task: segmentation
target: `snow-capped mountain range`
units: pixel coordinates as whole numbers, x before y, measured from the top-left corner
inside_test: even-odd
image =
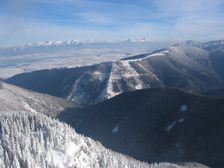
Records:
[[[97,47],[95,48],[110,46],[108,47],[115,48],[119,48],[119,46],[125,47],[123,46],[132,44],[131,48],[132,46],[133,48],[135,44],[145,46],[143,45],[147,44],[149,48],[147,49],[152,49],[154,48],[149,45],[155,43],[157,43],[144,38],[140,39],[128,38],[127,40],[121,41],[96,41],[90,40],[82,41],[78,40],[56,41],[49,41],[51,40],[43,41],[38,41],[33,43],[29,43],[21,45],[4,47],[0,47],[0,56],[13,56],[33,53],[40,52],[55,52],[58,50],[77,49],[85,47]],[[224,40],[220,40],[204,42],[198,41],[188,40],[190,41],[179,42],[181,43],[174,44],[174,46],[182,45],[186,46],[192,46],[201,48],[206,49],[213,49],[211,48],[223,49],[224,47]],[[161,41],[161,45],[163,45],[162,43]]]
[[[37,41],[37,42],[20,45],[15,46],[1,47],[0,50],[0,56],[4,56],[8,55],[10,56],[15,55],[13,56],[19,55],[32,53],[39,52],[50,52],[60,50],[73,49],[91,46],[93,47],[108,46],[117,47],[122,44],[124,45],[127,43],[138,43],[143,44],[141,43],[146,43],[151,42],[145,38],[140,39],[136,39],[130,38],[124,41],[93,41],[89,40],[83,41],[76,40],[60,41],[49,41],[51,40],[45,41]]]
[[[137,42],[135,43],[144,42],[149,42],[151,41],[146,38],[143,38],[139,39],[130,37],[130,38],[127,39],[123,41],[102,41],[86,40],[69,40],[63,41],[59,40],[55,41],[48,40],[44,41],[37,41],[33,43],[28,43],[20,45],[15,46],[1,47],[4,48],[13,47],[22,48],[31,47],[48,46],[63,46],[70,45],[85,44],[89,44],[106,43],[116,43],[133,42]]]

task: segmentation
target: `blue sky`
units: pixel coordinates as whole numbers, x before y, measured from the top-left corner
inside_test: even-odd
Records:
[[[123,40],[130,37],[137,38],[146,38],[153,41],[170,40],[174,41],[179,40],[208,40],[224,38],[224,0],[0,0],[0,46],[9,45],[44,40],[69,40],[73,39],[84,40]]]

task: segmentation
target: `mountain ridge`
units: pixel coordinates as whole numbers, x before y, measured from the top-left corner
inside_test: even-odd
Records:
[[[194,47],[184,46],[179,46],[177,47],[172,47],[152,53],[126,60],[127,59],[110,62],[106,62],[89,66],[77,68],[70,68],[36,71],[29,73],[20,74],[6,80],[8,82],[32,90],[53,95],[75,101],[76,103],[83,104],[95,104],[104,100],[110,98],[123,92],[146,88],[163,87],[175,87],[202,93],[221,88],[224,86],[224,74],[222,77],[222,64],[221,60],[222,54],[220,58],[211,60],[210,53],[206,50]],[[40,80],[37,82],[33,83],[32,78],[37,76]],[[214,69],[214,65],[220,63],[220,69]]]

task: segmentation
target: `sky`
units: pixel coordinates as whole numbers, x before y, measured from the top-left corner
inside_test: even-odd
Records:
[[[0,0],[0,46],[28,43],[36,41],[51,40],[70,40],[74,39],[81,40],[120,41],[131,37],[139,39],[146,38],[152,41],[173,41],[196,40],[212,40],[224,38],[224,0]]]

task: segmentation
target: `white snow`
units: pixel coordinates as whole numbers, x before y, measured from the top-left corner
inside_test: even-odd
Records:
[[[184,122],[184,119],[182,118],[178,120],[178,123],[180,123]]]
[[[25,102],[23,102],[24,106],[25,109],[31,112],[38,112],[32,108],[31,108],[29,104]]]
[[[168,54],[169,52],[169,50],[165,50],[157,53],[151,54],[150,54],[145,57],[141,58],[133,59],[128,60],[129,62],[140,61],[141,61],[150,57],[159,56],[165,56],[167,52]]]
[[[129,61],[122,61],[123,66],[125,67],[127,71],[126,74],[123,75],[126,77],[135,77],[134,79],[136,80],[137,84],[136,86],[135,84],[135,89],[139,90],[137,89],[142,89],[144,84],[142,82],[138,77],[139,77],[139,73],[137,72],[136,71],[132,66],[131,66]]]
[[[176,124],[176,121],[174,121],[169,125],[168,125],[166,129],[168,133]]]
[[[120,94],[122,89],[120,87],[119,89],[120,91],[119,92],[115,92],[113,88],[113,83],[115,79],[113,78],[115,78],[114,73],[113,71],[109,71],[111,72],[107,75],[109,75],[109,79],[107,85],[106,90],[105,90],[107,98],[110,98],[115,96],[119,94]],[[111,69],[114,70],[115,68],[115,72],[117,70],[116,63],[112,63],[112,65]],[[104,94],[104,90],[102,93]],[[119,88],[119,83],[118,86]]]
[[[180,110],[180,112],[185,112],[189,109],[188,108],[186,104],[182,104],[184,105],[181,105]]]
[[[184,123],[184,119],[182,118],[178,119],[180,120],[176,120],[174,121],[166,127],[166,131],[169,132],[172,128],[178,124],[182,123],[183,121]]]
[[[73,156],[74,154],[75,153],[80,149],[81,145],[76,145],[74,142],[71,141],[67,142],[67,143],[65,147],[65,154],[69,156]]]
[[[48,152],[49,156],[47,157],[52,157],[53,162],[59,167],[71,167],[76,164],[75,162],[75,158],[74,156],[80,151],[82,146],[81,147],[81,143],[80,145],[76,145],[74,142],[70,141],[65,144],[65,148],[64,152],[59,150],[52,150],[49,154]]]
[[[49,155],[48,157],[52,160],[50,161],[54,162],[54,166],[55,165],[58,167],[65,167],[66,166],[65,161],[66,163],[65,155],[61,152],[55,151],[57,150],[52,150],[50,154],[48,151]]]
[[[144,88],[143,85],[144,85],[142,81],[139,78],[139,73],[130,65],[130,61],[125,60],[123,61],[112,62],[112,71],[108,74],[109,76],[108,84],[107,85],[105,91],[102,92],[102,96],[100,97],[104,97],[104,93],[107,97],[105,98],[110,98],[115,96],[119,94],[123,91],[122,86],[122,85],[120,82],[121,78],[122,79],[134,78],[132,79],[135,80],[135,84],[132,84],[132,88],[137,90],[140,89]],[[114,91],[113,85],[114,85],[115,82],[118,88],[118,91]]]
[[[113,134],[118,133],[119,129],[119,124],[118,124],[112,129],[112,133],[115,133]]]

